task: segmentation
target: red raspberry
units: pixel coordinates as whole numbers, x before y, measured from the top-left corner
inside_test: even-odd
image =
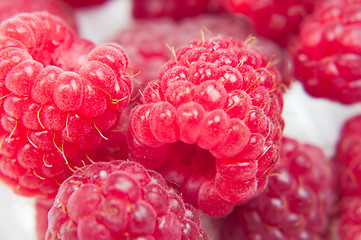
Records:
[[[47,199],[37,198],[35,202],[35,206],[36,222],[35,220],[36,225],[36,229],[37,239],[40,240],[44,240],[48,226],[48,213],[51,207],[53,206],[54,200],[53,198]]]
[[[323,239],[327,231],[330,211],[333,206],[333,176],[331,170],[331,163],[325,156],[321,149],[315,146],[307,144],[301,144],[295,140],[284,137],[282,141],[281,150],[281,160],[270,178],[266,191],[261,195],[245,204],[235,208],[233,213],[225,219],[223,231],[224,235],[222,239],[230,240],[239,239]]]
[[[28,13],[36,11],[46,11],[52,14],[62,18],[66,21],[68,25],[76,29],[76,23],[73,9],[66,4],[60,0],[30,0],[32,1],[26,0],[13,0],[9,1],[0,1],[0,21],[3,21],[17,14],[26,12]]]
[[[304,17],[312,12],[316,0],[269,0],[257,1],[255,2],[251,0],[219,0],[229,12],[236,14],[240,14],[248,16],[251,23],[259,34],[272,39],[283,46],[287,46],[296,35],[297,36],[299,24]]]
[[[100,5],[105,3],[109,0],[65,0],[63,1],[76,8],[83,7],[87,7],[96,5]]]
[[[130,158],[140,162],[150,168],[160,170],[167,180],[174,182],[179,186],[186,201],[191,202],[207,214],[214,216],[223,216],[229,213],[235,203],[246,200],[253,197],[264,189],[268,174],[279,158],[279,146],[284,122],[280,116],[283,104],[279,86],[280,80],[277,70],[267,65],[267,61],[259,51],[247,47],[238,40],[226,38],[214,38],[214,39],[194,41],[184,48],[180,48],[176,54],[176,59],[166,63],[160,72],[159,79],[149,84],[143,93],[143,104],[134,108],[130,117],[130,130],[128,135]]]
[[[160,67],[172,57],[172,52],[169,47],[176,49],[186,46],[191,41],[200,38],[202,33],[207,38],[213,36],[224,35],[244,41],[249,41],[252,46],[262,52],[267,58],[272,59],[272,63],[280,72],[283,78],[283,83],[288,86],[293,77],[293,64],[290,56],[287,52],[272,41],[262,37],[250,38],[250,35],[254,35],[253,31],[243,18],[234,17],[226,14],[220,15],[205,14],[190,18],[186,18],[179,21],[174,21],[167,18],[149,20],[137,20],[129,27],[119,32],[114,40],[126,48],[130,59],[130,66],[135,74],[142,72],[137,77],[136,88],[143,89],[148,82],[157,79]]]
[[[1,156],[0,165],[0,175],[2,179],[12,185],[17,193],[24,195],[55,195],[60,183],[78,168],[90,163],[98,157],[94,153],[107,136],[108,132],[117,126],[120,111],[127,105],[132,87],[131,81],[124,75],[127,67],[127,57],[121,47],[115,44],[107,44],[94,48],[94,44],[84,39],[79,39],[63,20],[49,14],[36,12],[31,14],[22,14],[3,22],[0,26],[0,65],[1,121],[0,152]]]
[[[149,0],[145,1],[141,0],[132,0],[132,13],[133,17],[138,19],[141,18],[146,19],[153,18],[168,17],[172,18],[176,20],[187,17],[193,17],[200,14],[205,13],[214,12],[212,13],[219,12],[222,10],[219,3],[215,0],[196,0],[198,1],[190,0]]]
[[[94,164],[81,169],[63,183],[48,216],[49,224],[45,240],[56,239],[100,240],[131,239],[167,240],[186,239],[209,239],[201,226],[201,220],[199,214],[191,205],[183,203],[181,197],[168,187],[164,179],[155,171],[147,170],[139,164],[129,161],[114,161]]]
[[[334,223],[331,227],[331,234],[345,240],[359,239],[361,236],[361,214],[360,216],[361,208],[361,115],[356,115],[346,121],[342,127],[337,145],[335,157],[335,168],[336,176],[338,176],[338,189],[339,197],[336,212],[333,217]]]
[[[335,161],[338,167],[335,168],[340,179],[339,182],[340,184],[339,189],[342,195],[355,196],[361,196],[361,115],[357,115],[347,120],[344,124],[341,131],[337,145],[337,149],[335,157]]]
[[[337,215],[337,219],[335,223],[332,227],[336,228],[331,230],[334,238],[336,237],[343,240],[353,240],[360,239],[361,235],[361,195],[360,195],[356,197],[352,197],[346,196],[342,197],[338,205],[339,207]]]
[[[344,1],[340,0],[321,0],[315,7],[314,13],[306,18],[302,23],[300,27],[299,38],[292,51],[294,53],[296,76],[302,83],[306,91],[314,97],[321,97],[340,102],[345,104],[349,104],[361,101],[361,88],[358,83],[361,75],[358,64],[361,60],[361,46],[359,43],[360,28],[361,20],[357,17],[361,12],[361,3],[357,0]]]

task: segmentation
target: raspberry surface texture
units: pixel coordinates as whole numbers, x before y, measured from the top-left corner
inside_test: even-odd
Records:
[[[333,217],[333,224],[331,227],[331,234],[345,240],[357,239],[361,238],[361,173],[361,115],[357,115],[352,117],[345,122],[341,130],[337,145],[337,150],[335,156],[335,173],[338,178],[338,202],[336,212]]]
[[[73,30],[67,26],[65,22],[59,18],[44,12],[37,12],[29,14],[21,14],[1,23],[0,28],[0,89],[1,95],[0,178],[13,187],[17,194],[32,196],[36,195],[51,196],[55,195],[60,184],[78,168],[91,163],[97,159],[96,150],[107,137],[107,133],[117,126],[121,111],[127,105],[132,89],[132,81],[125,75],[128,61],[125,52],[119,45],[110,43],[95,47],[93,43],[84,39],[77,37]]]
[[[129,56],[129,67],[135,74],[139,73],[137,77],[138,82],[135,82],[135,88],[143,89],[148,82],[158,78],[159,70],[172,56],[172,48],[176,50],[187,45],[191,41],[198,39],[202,36],[206,38],[222,35],[244,41],[249,41],[251,46],[262,52],[268,59],[272,59],[272,63],[279,71],[282,76],[283,83],[288,86],[293,78],[293,63],[290,54],[274,42],[261,36],[250,37],[255,35],[254,31],[246,21],[245,18],[236,17],[226,14],[202,14],[191,18],[187,18],[177,21],[168,18],[152,19],[140,19],[136,20],[128,27],[118,32],[113,40],[122,45],[126,49]]]
[[[199,213],[190,204],[185,204],[180,196],[168,186],[166,182],[158,172],[147,170],[138,163],[118,160],[118,161],[96,163],[81,169],[63,183],[60,188],[53,205],[48,214],[49,225],[45,240],[65,239],[84,240],[146,239],[153,240],[210,239],[202,227]]]
[[[361,100],[360,76],[361,48],[359,41],[361,21],[359,17],[361,10],[361,5],[360,1],[347,1],[332,0],[328,1],[319,1],[315,8],[314,13],[303,20],[300,26],[299,38],[291,50],[294,56],[296,78],[300,80],[306,90],[311,96],[324,98],[346,104],[352,104]]]
[[[266,0],[262,1],[242,0],[219,0],[229,12],[238,15],[244,15],[248,17],[250,22],[254,27],[256,29],[257,33],[266,37],[272,39],[281,45],[286,46],[291,43],[293,38],[297,35],[298,31],[299,25],[303,18],[312,12],[316,0]]]
[[[266,191],[256,198],[243,205],[235,207],[234,211],[224,220],[223,240],[245,239],[325,239],[327,233],[329,218],[334,202],[334,182],[331,165],[331,163],[325,156],[322,150],[314,145],[304,144],[300,143],[296,140],[285,137],[282,139],[281,158],[278,165],[270,178]]]
[[[52,206],[53,206],[54,200],[53,198],[46,199],[38,198],[37,198],[35,202],[35,219],[37,240],[44,240],[48,226],[48,213]]]
[[[71,7],[62,0],[14,0],[10,1],[0,1],[0,21],[3,21],[17,14],[22,13],[29,13],[35,11],[46,11],[63,19],[67,22],[67,24],[77,30],[77,26],[74,14],[73,8]]]
[[[141,0],[132,0],[132,14],[134,18],[139,19],[148,19],[153,18],[168,17],[177,20],[187,17],[193,17],[203,13],[212,13],[221,12],[222,9],[219,3],[215,0],[196,0],[198,1],[190,0],[149,0],[145,1]]]
[[[149,168],[159,170],[166,180],[175,183],[183,194],[185,200],[200,208],[205,213],[212,216],[224,216],[230,212],[234,204],[251,198],[263,191],[269,174],[279,159],[279,148],[283,127],[282,111],[283,103],[280,87],[281,80],[277,70],[267,65],[268,61],[260,52],[248,47],[239,40],[223,37],[222,38],[200,39],[192,42],[186,47],[178,49],[174,54],[174,59],[166,63],[161,70],[158,79],[148,84],[142,94],[143,103],[135,107],[131,113],[128,134],[129,155],[131,160],[139,161]]]

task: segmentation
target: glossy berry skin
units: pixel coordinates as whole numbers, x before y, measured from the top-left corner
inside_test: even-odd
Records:
[[[201,226],[200,214],[190,205],[184,203],[180,196],[169,187],[164,179],[155,171],[147,170],[138,163],[122,160],[98,163],[82,168],[64,182],[60,188],[53,205],[48,214],[49,225],[45,240],[63,240],[67,239],[82,240],[89,240],[142,239],[157,240],[198,239],[203,240],[210,239]]]
[[[136,106],[131,113],[128,136],[129,154],[131,159],[140,162],[150,168],[159,170],[167,180],[172,182],[180,188],[185,200],[200,208],[203,212],[211,216],[224,216],[230,212],[234,204],[250,199],[264,190],[268,174],[279,158],[279,147],[283,126],[283,121],[280,115],[282,110],[282,97],[280,91],[280,78],[276,69],[267,65],[267,61],[259,51],[247,47],[239,40],[224,38],[202,39],[191,42],[187,47],[181,48],[175,53],[176,59],[168,61],[160,72],[158,80],[151,82],[143,92],[143,104]]]
[[[219,0],[229,12],[238,15],[243,15],[247,16],[250,22],[254,27],[257,33],[273,40],[283,46],[288,46],[296,36],[298,32],[299,25],[303,18],[312,12],[314,5],[317,1],[313,0],[264,0],[255,2],[251,0]]]
[[[132,84],[129,78],[125,76],[127,65],[127,57],[122,48],[118,45],[110,43],[95,47],[92,42],[80,38],[59,18],[44,12],[37,12],[29,14],[20,14],[0,24],[0,48],[1,54],[0,63],[1,121],[0,152],[1,156],[0,165],[0,178],[12,186],[16,193],[29,196],[39,195],[46,196],[55,196],[60,183],[78,168],[97,160],[96,150],[107,137],[107,132],[115,128],[121,111],[127,105],[132,89]]]
[[[300,29],[298,40],[291,49],[294,55],[296,78],[300,80],[303,85],[305,90],[313,97],[324,98],[346,104],[351,104],[361,101],[360,87],[359,83],[360,75],[359,65],[360,59],[361,47],[359,43],[360,27],[361,21],[359,17],[361,10],[361,5],[360,1],[346,1],[332,0],[330,1],[319,1],[315,8],[314,13],[303,20]]]
[[[342,127],[338,141],[335,156],[335,173],[338,178],[338,199],[337,210],[333,217],[334,224],[331,227],[331,231],[333,235],[346,240],[357,239],[361,237],[360,217],[361,201],[361,178],[360,174],[361,166],[360,156],[361,152],[361,115],[356,115],[346,121]]]
[[[261,36],[251,37],[249,36],[255,36],[255,32],[246,21],[245,18],[236,17],[226,14],[202,14],[191,18],[187,18],[176,21],[168,18],[152,19],[140,19],[136,20],[128,27],[120,31],[113,40],[121,45],[126,49],[130,59],[129,68],[137,75],[135,83],[135,88],[143,89],[147,83],[158,78],[159,70],[172,56],[172,47],[175,51],[185,46],[192,40],[198,39],[202,36],[206,38],[221,35],[244,41],[248,41],[250,46],[259,50],[269,59],[271,59],[272,65],[277,68],[282,76],[283,85],[284,83],[287,87],[293,79],[293,63],[290,54],[274,42]],[[139,93],[135,89],[135,93]]]
[[[221,7],[217,0],[200,0],[196,1],[190,0],[150,0],[146,1],[140,0],[132,0],[132,14],[134,18],[139,19],[145,19],[166,17],[171,18],[177,20],[188,17],[193,17],[203,13],[213,13],[220,12],[222,8]]]
[[[269,179],[266,191],[256,198],[240,206],[236,207],[232,213],[224,221],[224,226],[222,239],[230,240],[237,239],[304,239],[325,239],[327,232],[329,218],[334,202],[334,181],[331,167],[331,163],[325,156],[321,149],[312,145],[300,143],[296,140],[284,137],[282,141],[281,154],[281,159]]]

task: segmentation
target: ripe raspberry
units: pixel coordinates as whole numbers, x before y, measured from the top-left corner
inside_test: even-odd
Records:
[[[137,78],[138,82],[135,83],[135,88],[143,89],[148,82],[157,79],[159,71],[163,64],[169,60],[172,56],[172,52],[169,47],[176,49],[186,46],[191,41],[200,38],[201,34],[206,38],[214,36],[225,35],[243,41],[249,41],[252,46],[262,52],[268,59],[272,59],[272,63],[281,72],[283,83],[288,86],[292,80],[293,76],[293,64],[290,56],[287,52],[272,41],[262,37],[250,38],[250,35],[254,35],[253,31],[243,18],[239,18],[224,14],[204,14],[191,18],[186,18],[179,21],[175,21],[167,18],[149,20],[137,20],[129,27],[120,31],[113,40],[126,48],[130,59],[130,67],[135,74],[141,72]]]
[[[76,169],[97,159],[95,152],[107,136],[108,132],[117,126],[120,111],[127,105],[132,88],[132,84],[129,78],[125,76],[127,65],[127,58],[121,46],[111,43],[94,48],[94,44],[86,40],[78,38],[70,28],[61,19],[46,13],[37,12],[29,14],[22,14],[3,22],[0,26],[0,49],[1,53],[0,62],[1,123],[2,129],[0,139],[0,178],[11,185],[18,194],[27,195],[55,195],[60,183],[68,177]]]
[[[62,1],[56,0],[14,0],[10,1],[0,1],[0,21],[3,21],[14,16],[15,15],[21,13],[28,13],[36,11],[46,11],[61,18],[66,21],[68,25],[75,29],[77,28],[73,9],[66,4]]]
[[[334,225],[333,224],[334,229],[332,229],[332,236],[344,240],[354,240],[360,239],[361,235],[361,194],[356,197],[345,196],[341,198],[339,205],[338,203],[339,208],[336,217],[336,221]]]
[[[227,38],[215,38],[207,40],[198,40],[177,51],[175,60],[168,61],[160,72],[159,79],[149,84],[143,93],[143,103],[134,108],[131,114],[128,138],[130,158],[143,164],[147,167],[161,171],[167,180],[176,183],[179,187],[186,201],[191,202],[207,214],[213,216],[223,216],[229,213],[235,203],[246,200],[253,197],[264,189],[268,174],[279,158],[279,146],[284,122],[280,116],[283,104],[279,86],[280,80],[277,69],[267,66],[267,61],[261,53],[254,49],[248,49],[242,42]]]
[[[336,172],[339,177],[339,188],[341,195],[354,196],[361,196],[361,129],[361,115],[357,115],[347,120],[344,124],[341,131],[337,145],[337,150],[335,156],[335,161],[337,165]]]
[[[180,196],[168,187],[164,179],[155,171],[147,170],[139,164],[131,161],[114,161],[94,164],[81,169],[63,183],[55,200],[54,205],[50,210],[48,215],[49,225],[46,236],[46,240],[55,239],[101,240],[130,239],[168,240],[185,239],[209,239],[201,226],[201,220],[198,212],[190,204],[184,204]]]
[[[333,224],[331,227],[331,234],[341,239],[348,240],[359,239],[361,236],[361,218],[360,214],[361,210],[361,144],[361,115],[356,115],[346,121],[342,127],[338,141],[335,156],[335,174],[338,178],[338,191],[339,197],[336,211],[333,217]]]
[[[35,202],[35,207],[36,219],[35,223],[36,225],[36,229],[37,239],[40,240],[44,240],[48,226],[48,213],[51,207],[53,206],[54,200],[53,198],[47,199],[45,199],[37,198]]]
[[[70,5],[75,8],[86,7],[97,5],[100,5],[105,3],[109,0],[64,0],[64,2],[68,3]]]
[[[266,191],[261,195],[245,204],[235,208],[233,213],[225,219],[222,239],[232,240],[237,239],[325,239],[324,237],[327,232],[329,214],[333,205],[333,181],[330,162],[325,156],[321,149],[315,146],[307,144],[301,144],[295,140],[284,137],[282,141],[281,150],[281,160],[270,178]]]
[[[196,1],[192,0],[150,0],[146,1],[140,0],[132,0],[132,14],[134,18],[139,19],[146,19],[153,18],[168,17],[172,18],[176,20],[187,17],[193,17],[203,13],[212,13],[220,12],[222,9],[217,1],[218,0],[200,0]]]
[[[254,2],[250,0],[219,0],[229,12],[239,15],[239,14],[246,15],[249,19],[250,23],[255,27],[257,33],[273,40],[283,46],[287,46],[296,35],[297,35],[300,22],[304,17],[312,12],[316,0],[267,0]]]
[[[299,38],[292,51],[294,53],[296,77],[301,81],[306,91],[312,96],[325,98],[347,104],[349,104],[361,101],[361,88],[359,82],[361,74],[359,68],[359,63],[361,60],[361,46],[359,43],[360,27],[361,21],[358,16],[361,12],[361,3],[357,0],[346,1],[336,0],[321,0],[315,7],[314,13],[306,18],[302,23],[300,27]]]

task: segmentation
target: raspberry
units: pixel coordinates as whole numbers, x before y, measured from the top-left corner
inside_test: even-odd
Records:
[[[30,0],[32,1],[24,0],[15,0],[11,1],[2,1],[0,4],[0,21],[3,21],[17,14],[26,12],[28,13],[36,11],[46,11],[61,18],[65,20],[69,26],[70,26],[74,29],[77,29],[76,21],[75,20],[74,13],[73,9],[66,4],[62,1],[56,0]]]
[[[283,121],[280,115],[282,110],[282,98],[279,87],[280,79],[276,68],[267,66],[267,61],[261,53],[254,49],[248,49],[242,42],[228,38],[215,38],[206,40],[198,40],[177,51],[175,60],[171,60],[163,66],[158,79],[147,86],[143,93],[143,104],[136,106],[131,113],[128,137],[130,159],[143,163],[146,167],[159,170],[167,180],[175,183],[181,191],[186,201],[190,202],[211,216],[224,216],[230,212],[234,204],[252,198],[264,189],[268,174],[279,158],[279,147],[283,126]]]
[[[44,240],[48,226],[48,213],[51,207],[53,206],[54,200],[53,198],[47,199],[45,199],[37,198],[35,202],[36,223],[36,227],[37,239],[40,240]]]
[[[190,41],[200,38],[201,34],[208,38],[212,36],[224,35],[244,41],[249,41],[252,46],[262,52],[267,58],[272,59],[272,63],[280,72],[283,78],[283,83],[288,86],[293,78],[293,64],[290,56],[287,52],[272,41],[262,37],[250,38],[249,35],[254,35],[253,31],[244,19],[223,14],[214,15],[210,14],[204,14],[191,18],[187,18],[177,21],[166,18],[147,20],[135,20],[131,26],[120,31],[113,40],[126,48],[130,59],[130,66],[135,74],[142,72],[137,77],[138,82],[135,82],[135,88],[143,89],[148,82],[157,79],[159,70],[172,56],[172,51],[169,47],[176,49],[186,46]]]
[[[254,27],[257,33],[273,40],[283,46],[288,46],[296,36],[298,32],[299,25],[304,17],[312,12],[314,5],[316,1],[312,0],[269,0],[255,3],[255,2],[248,0],[219,0],[229,12],[238,15],[242,14],[248,17],[250,22]]]
[[[48,216],[49,225],[45,239],[76,239],[83,240],[102,239],[106,240],[117,239],[168,239],[209,239],[201,226],[201,220],[199,214],[191,205],[183,203],[181,197],[168,187],[164,179],[156,172],[146,169],[137,163],[119,160],[108,162],[98,163],[82,168],[64,182],[61,186]]]
[[[314,97],[325,98],[345,104],[352,104],[361,100],[360,89],[358,82],[360,76],[359,67],[361,48],[358,42],[360,20],[356,17],[361,11],[361,4],[357,1],[345,1],[334,0],[330,1],[319,1],[316,6],[313,14],[304,19],[300,27],[299,38],[292,50],[294,57],[296,78],[300,80],[304,87],[307,93]]]
[[[270,178],[266,191],[256,198],[240,206],[236,207],[232,213],[224,220],[223,239],[323,239],[327,231],[329,215],[333,206],[333,182],[330,162],[325,156],[321,149],[315,146],[307,144],[301,144],[296,140],[284,137],[282,141],[281,150],[281,160]]]
[[[162,0],[149,0],[145,2],[141,0],[132,0],[132,14],[134,18],[139,19],[146,19],[153,18],[168,17],[172,18],[176,20],[187,17],[193,17],[203,13],[214,12],[212,13],[220,12],[222,9],[217,1],[218,0],[197,0],[199,1],[185,0],[182,1],[178,0],[172,0],[168,1]]]
[[[118,45],[111,43],[95,47],[93,43],[77,37],[64,21],[47,13],[38,12],[29,14],[20,14],[0,24],[0,56],[1,120],[2,131],[0,138],[0,175],[2,179],[11,185],[18,194],[33,196],[35,195],[52,196],[56,194],[59,184],[78,168],[97,160],[96,151],[107,138],[108,133],[117,127],[119,117],[122,110],[127,104],[132,90],[132,83],[126,75],[127,57],[122,48]]]
[[[346,240],[356,239],[360,238],[361,234],[360,220],[361,218],[360,214],[361,206],[361,177],[360,173],[361,169],[360,155],[361,140],[360,142],[361,130],[360,124],[361,122],[361,115],[357,115],[347,120],[342,127],[338,141],[335,156],[335,172],[338,179],[338,203],[333,219],[334,224],[331,227],[331,234]]]
[[[64,2],[68,3],[70,5],[75,8],[86,7],[97,5],[100,5],[105,3],[109,0],[64,0]]]

